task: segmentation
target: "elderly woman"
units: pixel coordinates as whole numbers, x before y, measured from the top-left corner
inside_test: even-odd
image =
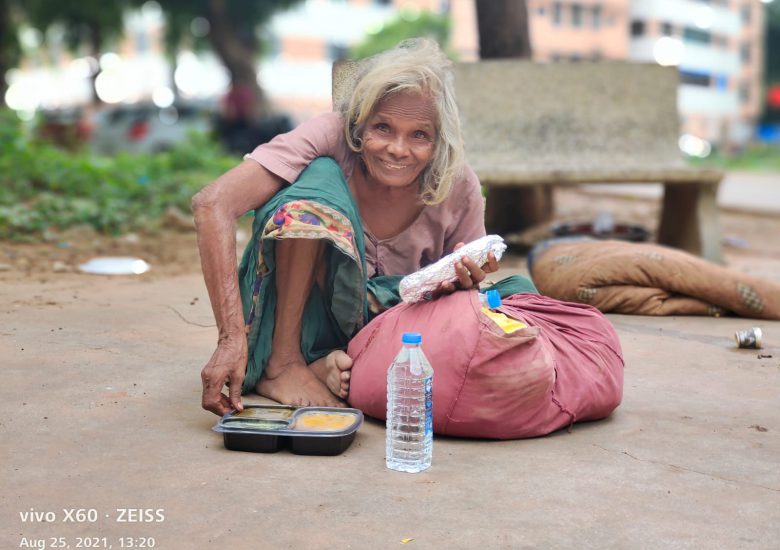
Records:
[[[284,404],[338,406],[348,394],[352,359],[343,351],[351,338],[369,319],[369,300],[375,312],[396,302],[398,277],[421,269],[467,242],[484,235],[484,203],[476,174],[466,166],[449,62],[433,42],[413,39],[367,61],[348,103],[335,112],[321,115],[255,149],[244,161],[198,193],[193,201],[203,273],[219,331],[217,348],[202,371],[204,408],[218,414],[242,408],[240,395],[251,390]],[[457,266],[458,282],[442,284],[441,293],[473,288],[499,266],[492,255],[483,267],[464,257]],[[235,219],[252,209],[256,210],[253,234],[238,271],[235,254]],[[222,392],[227,383],[229,396]]]

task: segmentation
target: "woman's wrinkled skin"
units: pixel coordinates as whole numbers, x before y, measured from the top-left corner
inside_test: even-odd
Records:
[[[203,390],[202,407],[219,415],[242,408],[240,392],[245,373],[248,352],[237,275],[235,248],[235,220],[246,212],[264,204],[281,189],[285,182],[252,160],[246,160],[195,195],[193,203],[203,273],[219,331],[217,348],[202,371]],[[436,144],[437,123],[434,102],[427,94],[402,92],[390,96],[379,102],[367,121],[362,137],[361,169],[356,169],[348,183],[357,203],[362,220],[379,239],[396,236],[414,222],[423,207],[418,198],[420,176],[432,158]],[[340,349],[307,366],[299,349],[303,309],[313,284],[323,285],[323,242],[301,239],[279,241],[276,248],[277,276],[277,306],[271,356],[263,376],[255,389],[259,394],[289,405],[341,406],[348,393],[352,359]],[[486,265],[479,266],[467,256],[456,264],[457,283],[443,283],[437,294],[478,287],[487,274],[498,270],[497,260],[491,253]],[[228,396],[221,390],[228,384]],[[457,243],[456,250],[465,243]]]

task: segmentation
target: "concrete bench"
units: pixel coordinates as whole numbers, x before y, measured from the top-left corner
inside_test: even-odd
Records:
[[[568,63],[540,64],[522,60],[489,60],[455,65],[456,90],[468,160],[487,189],[487,220],[516,215],[521,207],[512,193],[513,189],[596,183],[664,183],[664,197],[657,238],[659,243],[677,247],[717,262],[722,262],[716,195],[723,173],[719,170],[695,168],[686,164],[678,147],[679,117],[676,104],[678,77],[676,68],[626,62]],[[333,66],[333,106],[349,97],[360,61],[341,61]]]

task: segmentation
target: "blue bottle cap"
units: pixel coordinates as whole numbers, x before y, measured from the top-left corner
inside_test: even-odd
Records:
[[[502,305],[500,294],[498,290],[487,290],[486,295],[489,309],[496,309]]]
[[[404,332],[402,338],[402,343],[407,344],[421,344],[421,334],[416,332]]]

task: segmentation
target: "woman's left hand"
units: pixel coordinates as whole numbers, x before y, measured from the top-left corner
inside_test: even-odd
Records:
[[[472,259],[467,256],[462,257],[460,261],[455,263],[455,271],[458,277],[457,282],[444,282],[441,286],[438,294],[447,294],[459,289],[470,289],[474,288],[479,289],[479,285],[486,277],[488,273],[492,273],[498,271],[499,267],[499,262],[491,251],[488,255],[488,261],[483,266],[479,266]],[[456,251],[465,244],[461,242],[455,245],[454,250]]]

